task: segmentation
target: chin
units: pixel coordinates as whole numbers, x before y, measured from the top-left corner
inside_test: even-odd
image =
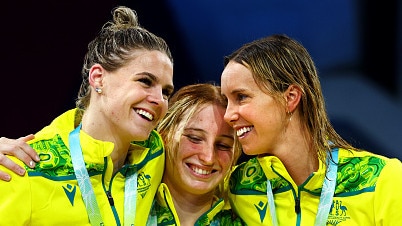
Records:
[[[148,139],[150,135],[150,131],[149,133],[143,133],[143,132],[142,130],[141,134],[136,134],[134,135],[132,140],[137,141],[144,141]]]
[[[251,156],[261,154],[260,152],[256,152],[256,150],[254,149],[244,149],[243,147],[243,152],[246,156],[247,155]]]

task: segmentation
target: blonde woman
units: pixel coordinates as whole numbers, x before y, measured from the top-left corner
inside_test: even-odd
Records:
[[[69,110],[53,120],[53,122],[35,134],[35,138],[27,142],[35,150],[40,160],[34,168],[27,168],[23,177],[14,177],[10,182],[0,181],[0,225],[145,225],[155,194],[162,178],[165,158],[163,143],[159,135],[154,129],[167,112],[169,96],[173,93],[173,60],[169,49],[164,40],[139,26],[138,19],[134,11],[121,5],[113,10],[113,20],[105,23],[100,32],[89,44],[82,71],[83,80],[77,101],[77,108]],[[10,156],[10,158],[21,166],[22,162]],[[0,171],[11,172],[0,165]],[[58,83],[70,78],[57,78]],[[11,140],[1,139],[6,143]]]
[[[402,188],[402,163],[397,159],[392,159],[355,148],[339,136],[333,128],[327,115],[318,75],[312,59],[307,51],[299,42],[284,35],[273,35],[245,44],[225,59],[225,66],[221,78],[222,93],[228,98],[228,106],[224,118],[234,129],[245,153],[258,156],[238,166],[232,175],[230,182],[230,196],[234,209],[248,225],[391,225],[402,225],[402,196],[399,192]]]

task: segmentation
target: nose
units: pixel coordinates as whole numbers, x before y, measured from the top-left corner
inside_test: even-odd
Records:
[[[162,104],[165,101],[162,89],[161,87],[154,87],[148,96],[149,101],[158,105]]]
[[[208,165],[213,165],[214,163],[215,155],[215,151],[214,144],[207,144],[209,145],[205,145],[202,152],[199,156],[199,157],[203,164]]]
[[[228,104],[225,112],[224,117],[225,122],[229,124],[230,125],[232,125],[233,122],[237,120],[238,120],[238,113],[237,115],[236,110],[233,106],[232,108],[232,105]]]

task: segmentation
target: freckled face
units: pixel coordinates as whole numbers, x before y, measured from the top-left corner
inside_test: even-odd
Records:
[[[234,133],[233,129],[223,120],[225,109],[214,105],[209,105],[193,116],[185,127],[184,131],[180,139],[180,144],[177,153],[176,165],[168,164],[165,171],[164,182],[172,189],[181,194],[189,193],[194,194],[200,194],[213,193],[218,185],[224,178],[227,174],[233,161],[233,155]]]
[[[143,140],[147,139],[151,131],[166,114],[168,105],[168,97],[173,91],[173,67],[172,63],[166,54],[158,51],[138,50],[133,55],[133,59],[125,66],[113,72],[106,72],[102,79],[102,93],[98,102],[97,102],[99,110],[103,118],[97,120],[101,120],[106,126],[104,127],[112,133],[121,135],[126,133],[127,140]]]
[[[273,97],[261,90],[254,80],[251,71],[241,64],[231,61],[225,68],[222,73],[221,80],[222,93],[228,98],[228,106],[225,115],[225,121],[229,123],[235,130],[242,145],[243,150],[246,154],[253,155],[267,153],[272,153],[281,143],[283,138],[282,136],[285,128],[281,106],[275,101]]]

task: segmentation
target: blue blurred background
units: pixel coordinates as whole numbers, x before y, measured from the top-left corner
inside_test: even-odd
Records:
[[[105,21],[111,19],[110,9],[118,5],[125,5],[137,10],[141,25],[167,40],[175,59],[175,88],[197,82],[211,82],[220,83],[220,74],[223,68],[223,57],[247,42],[275,33],[284,33],[300,41],[310,52],[317,65],[330,118],[336,130],[355,146],[380,154],[402,159],[402,73],[402,5],[400,1],[390,0],[386,2],[355,0],[321,1],[293,0],[284,1],[274,0],[224,0],[182,1],[178,0],[152,1],[118,1],[100,2],[92,0],[78,3],[53,1],[25,2],[5,1],[5,13],[1,17],[3,23],[2,40],[5,58],[0,65],[6,69],[0,92],[3,98],[0,122],[0,136],[17,137],[34,132],[46,125],[55,117],[67,109],[74,107],[74,101],[81,81],[80,72],[87,44],[96,34]]]

